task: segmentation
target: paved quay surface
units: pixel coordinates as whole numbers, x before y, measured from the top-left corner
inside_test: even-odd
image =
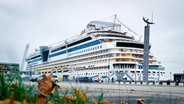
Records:
[[[98,98],[103,91],[104,97],[104,99],[108,99],[109,100],[111,104],[119,104],[119,102],[124,101],[128,103],[129,104],[136,104],[136,99],[139,98],[144,98],[145,102],[145,104],[184,104],[184,87],[182,86],[173,86],[161,85],[163,86],[157,85],[134,85],[124,84],[120,84],[108,83],[110,84],[104,83],[85,83],[67,82],[58,82],[60,83],[56,83],[62,88],[60,89],[66,89],[77,88],[81,89],[86,93],[88,97],[93,98]],[[36,83],[32,83],[32,82],[28,84],[34,85],[38,85]]]
[[[145,104],[184,104],[184,87],[172,86],[168,86],[164,85],[160,86],[152,85],[135,85],[123,84],[119,84],[109,83],[111,84],[103,83],[86,83],[64,82],[60,82],[59,85],[64,88],[65,87],[71,88],[71,86],[75,88],[81,88],[88,96],[98,98],[98,97],[101,93],[102,90],[104,94],[104,98],[110,100],[111,103],[115,103],[116,104],[122,101],[128,102],[128,104],[136,104],[136,99],[139,98],[144,98],[145,100]]]

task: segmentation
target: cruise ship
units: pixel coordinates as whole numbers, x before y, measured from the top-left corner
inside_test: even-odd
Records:
[[[144,43],[139,40],[134,38],[134,34],[130,34],[131,32],[121,30],[122,26],[126,26],[120,23],[100,21],[92,21],[87,24],[86,28],[80,34],[52,45],[45,46],[41,46],[32,53],[26,58],[27,64],[26,70],[31,70],[37,72],[41,74],[46,73],[46,74],[51,73],[58,75],[59,79],[63,81],[74,80],[79,77],[83,77],[88,76],[88,77],[97,76],[107,76],[109,81],[114,81],[118,79],[124,80],[137,81],[143,81],[143,67]],[[153,53],[149,52],[149,67],[148,80],[158,81],[165,77],[165,69],[157,60]]]

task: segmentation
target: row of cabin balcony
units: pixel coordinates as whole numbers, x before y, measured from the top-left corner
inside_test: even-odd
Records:
[[[111,62],[134,62],[143,63],[143,59],[137,60],[139,59],[133,59],[129,58],[123,59],[122,58],[120,59],[114,58],[114,60],[113,58]],[[157,61],[155,60],[149,60],[149,63],[153,63]]]
[[[100,67],[95,67],[83,68],[76,68],[75,71],[79,71],[92,70],[104,69],[108,69],[108,66],[98,66]]]
[[[160,73],[165,74],[165,72],[159,71],[150,71],[152,70],[148,71],[148,73],[153,74],[159,74]],[[143,73],[143,71],[135,71],[131,70],[130,73],[134,73],[132,74],[137,73]]]
[[[115,54],[109,54],[109,57],[115,57],[120,58],[118,57],[125,58],[136,58],[143,59],[143,55],[132,54],[130,53],[123,54],[117,53],[113,53]],[[156,61],[156,58],[152,56],[149,56],[149,59],[155,59]]]

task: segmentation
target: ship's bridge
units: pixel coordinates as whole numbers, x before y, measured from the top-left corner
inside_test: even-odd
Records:
[[[97,30],[104,30],[109,31],[110,30],[121,31],[121,25],[117,23],[108,22],[100,21],[91,21],[87,26],[88,31]]]

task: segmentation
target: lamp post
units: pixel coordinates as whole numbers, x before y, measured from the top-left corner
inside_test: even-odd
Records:
[[[108,48],[108,85],[110,81],[110,50]]]
[[[30,69],[28,69],[30,73],[29,80],[29,85],[31,85],[32,77],[32,65],[30,63],[29,68]]]
[[[170,82],[172,80],[171,77],[172,72],[170,72]]]

